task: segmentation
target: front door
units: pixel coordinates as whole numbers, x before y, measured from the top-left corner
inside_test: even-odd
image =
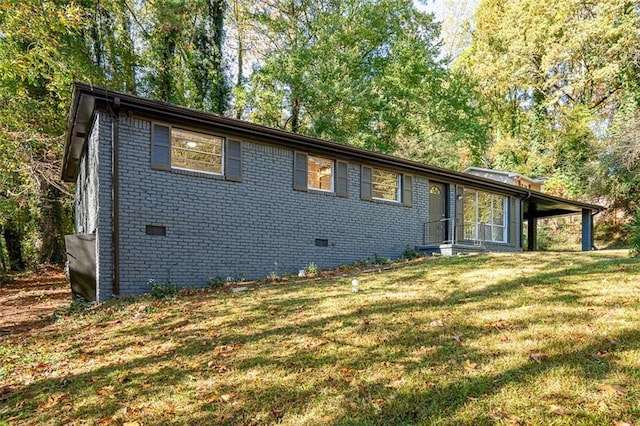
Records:
[[[446,207],[447,193],[445,184],[430,182],[429,201],[429,214],[428,237],[428,243],[433,244],[439,244],[447,240],[447,236],[448,222],[446,214],[447,212]]]

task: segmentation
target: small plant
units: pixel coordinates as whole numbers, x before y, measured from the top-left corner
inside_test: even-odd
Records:
[[[320,270],[317,265],[313,262],[311,262],[305,266],[304,269],[306,275],[310,276],[314,276],[318,274]]]
[[[274,270],[272,270],[269,274],[267,278],[271,280],[271,281],[275,281],[279,280],[278,267],[278,263],[276,262],[274,262]]]
[[[171,283],[170,279],[167,278],[166,282],[162,283],[155,280],[151,279],[146,283],[150,288],[150,293],[153,298],[159,300],[169,300],[174,299],[177,292],[177,287]]]
[[[214,278],[213,276],[209,278],[207,285],[212,288],[219,288],[223,287],[226,281],[223,277],[219,276],[215,276]]]
[[[405,259],[410,260],[411,260],[415,259],[419,257],[420,257],[420,253],[417,251],[408,247],[404,250],[402,257]]]
[[[631,223],[625,226],[624,230],[630,234],[631,246],[630,256],[635,257],[640,257],[640,208],[636,213],[634,218]]]
[[[68,313],[78,313],[83,311],[87,309],[91,304],[92,303],[87,301],[82,298],[75,298],[71,303],[68,309]]]
[[[390,259],[385,257],[379,256],[378,257],[377,253],[374,253],[374,258],[373,263],[377,265],[383,265],[389,263],[390,263]]]
[[[0,272],[0,287],[2,287],[10,284],[14,282],[15,281],[15,277],[11,275],[5,274],[4,272]]]

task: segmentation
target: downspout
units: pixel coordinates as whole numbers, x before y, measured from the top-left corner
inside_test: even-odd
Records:
[[[113,255],[113,270],[112,291],[114,296],[120,295],[120,252],[119,248],[120,234],[119,211],[119,121],[120,101],[120,97],[115,97],[113,101],[114,103],[112,131],[112,233]]]

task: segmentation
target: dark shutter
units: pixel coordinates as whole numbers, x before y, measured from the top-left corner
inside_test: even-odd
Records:
[[[368,201],[372,199],[372,167],[362,166],[361,169],[361,199]]]
[[[341,197],[348,197],[348,163],[344,161],[336,161],[336,196]]]
[[[412,204],[413,186],[413,179],[411,175],[403,175],[402,188],[402,201],[403,205],[408,207],[412,207],[413,203]]]
[[[464,213],[463,208],[464,186],[456,186],[455,201],[455,242],[460,242],[464,241]]]
[[[306,153],[294,152],[294,189],[300,191],[307,191],[308,189],[307,169],[308,165],[308,156]]]
[[[509,198],[509,235],[509,244],[515,247],[516,245],[517,220],[516,215],[516,204],[518,200],[513,196]]]
[[[151,160],[151,167],[156,169],[165,170],[170,170],[171,166],[171,136],[170,127],[157,124],[153,126]]]
[[[226,143],[225,158],[225,176],[227,181],[242,182],[242,142],[237,140],[230,140],[228,139]]]

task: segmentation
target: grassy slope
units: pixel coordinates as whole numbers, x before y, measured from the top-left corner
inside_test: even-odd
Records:
[[[587,253],[539,253],[427,259],[395,270],[359,274],[361,293],[351,294],[351,277],[268,285],[243,293],[205,291],[181,296],[178,300],[158,302],[145,298],[105,305],[83,314],[66,315],[36,336],[22,341],[0,340],[0,424],[63,424],[74,423],[121,424],[128,421],[143,424],[260,424],[280,422],[287,424],[621,424],[640,421],[640,263],[619,251]]]

